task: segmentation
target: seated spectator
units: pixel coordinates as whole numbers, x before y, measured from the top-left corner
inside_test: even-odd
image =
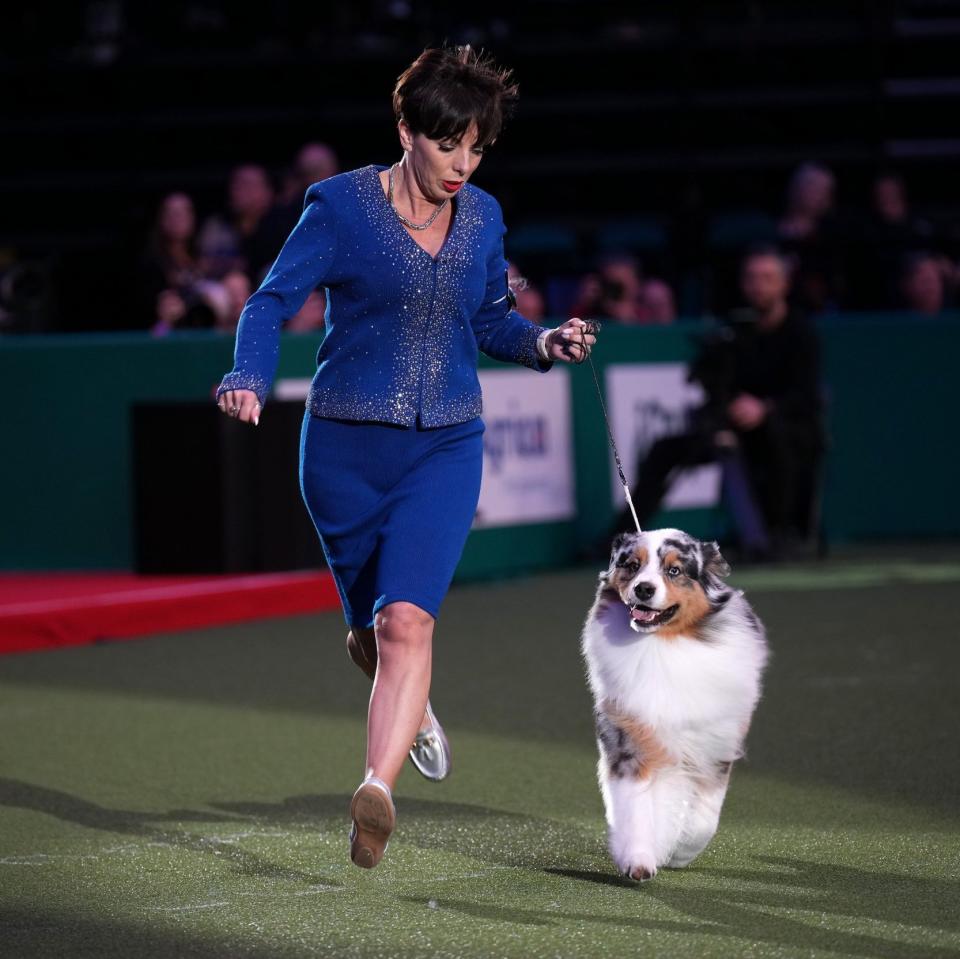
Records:
[[[214,322],[215,313],[209,297],[210,284],[202,269],[202,263],[197,251],[195,231],[196,222],[193,201],[185,193],[176,192],[168,195],[161,201],[147,245],[139,265],[138,294],[138,324],[160,334],[175,328],[211,327]]]
[[[306,191],[314,183],[327,179],[339,172],[339,161],[333,149],[324,143],[314,142],[305,144],[298,152],[293,164],[284,177],[282,190],[273,212],[281,238],[281,244],[297,224],[303,212]]]
[[[899,273],[901,301],[904,308],[914,313],[935,317],[945,309],[947,277],[945,271],[945,265],[941,258],[929,252],[916,252],[905,256],[902,260]]]
[[[835,306],[839,298],[841,286],[839,228],[834,211],[835,177],[827,167],[814,163],[805,163],[795,171],[788,186],[785,212],[777,225],[781,249],[790,261],[793,280],[793,296],[800,308],[809,313],[818,313]]]
[[[267,172],[261,165],[247,164],[235,168],[230,174],[228,208],[226,213],[209,216],[201,229],[198,243],[206,274],[218,280],[233,270],[241,270],[247,274],[253,286],[258,286],[277,256],[289,232],[284,229],[285,220],[274,206],[274,191]]]
[[[623,325],[632,325],[640,322],[640,306],[643,289],[643,284],[639,262],[634,257],[624,254],[616,254],[602,260],[599,271],[600,283],[600,297],[596,316],[613,320]]]
[[[834,202],[835,179],[833,173],[825,166],[815,163],[805,163],[796,169],[788,185],[785,211],[778,225],[778,234],[786,240],[803,240],[816,235],[823,219],[832,210]]]
[[[587,318],[606,319],[624,325],[636,325],[672,322],[677,316],[672,290],[663,280],[644,277],[638,260],[630,254],[616,253],[603,258],[596,273],[589,274],[583,278],[577,300],[572,311],[574,315]]]
[[[914,215],[911,211],[904,181],[897,173],[883,172],[874,178],[871,190],[871,208],[863,218],[848,257],[849,305],[860,309],[894,309],[902,306],[902,294],[899,283],[902,263],[906,254],[912,251],[930,248],[935,239],[934,227],[927,221]]]
[[[241,271],[233,271],[225,276],[221,282],[224,293],[224,301],[223,306],[216,315],[215,328],[222,332],[235,333],[241,312],[252,293],[252,287],[249,279],[246,274]]]
[[[308,333],[325,330],[325,322],[326,298],[323,288],[318,288],[310,293],[300,310],[284,324],[283,331],[294,333]]]
[[[885,172],[876,176],[872,185],[872,213],[876,224],[900,230],[906,227],[910,233],[912,241],[920,224],[911,215],[904,181],[897,173]]]
[[[805,541],[813,531],[807,528],[812,493],[822,441],[819,346],[815,328],[788,304],[789,274],[785,258],[774,248],[761,248],[747,254],[741,268],[741,290],[748,309],[738,311],[715,338],[707,342],[691,369],[690,378],[701,382],[707,396],[706,404],[692,413],[689,432],[661,438],[653,444],[640,466],[632,497],[642,527],[658,509],[675,469],[717,461],[734,462],[746,475],[752,503],[759,508],[761,535],[748,544],[756,555],[776,555],[798,538]],[[626,508],[618,518],[613,533],[633,527],[632,519]]]
[[[644,282],[641,297],[639,312],[641,323],[655,325],[665,325],[674,322],[677,317],[676,303],[672,289],[666,282],[655,278],[649,278]]]
[[[296,223],[303,208],[305,194],[310,185],[336,175],[339,171],[339,160],[334,150],[326,144],[319,142],[310,142],[301,147],[296,156],[293,164],[284,177],[281,193],[278,204],[296,212],[296,218],[291,225],[291,229]]]
[[[41,333],[50,331],[54,319],[53,277],[49,260],[42,257],[25,257],[12,245],[0,245],[0,335],[16,333]]]
[[[516,309],[526,318],[535,323],[542,324],[546,313],[545,300],[539,289],[523,276],[514,262],[508,262],[508,284],[516,299]]]

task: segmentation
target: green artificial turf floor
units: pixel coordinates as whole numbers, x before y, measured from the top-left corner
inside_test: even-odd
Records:
[[[452,590],[438,624],[433,702],[453,742],[455,771],[442,785],[426,783],[409,766],[397,789],[399,824],[383,863],[370,873],[351,866],[347,853],[348,800],[362,773],[366,680],[347,661],[340,614],[306,616],[0,659],[0,956],[86,957],[503,956],[508,957],[928,957],[960,956],[960,844],[958,712],[960,562],[922,552],[895,562],[832,561],[822,566],[734,573],[768,627],[773,654],[746,761],[737,765],[717,836],[702,857],[684,871],[665,870],[642,887],[617,876],[606,854],[588,695],[578,651],[578,630],[592,599],[595,573],[588,569]]]

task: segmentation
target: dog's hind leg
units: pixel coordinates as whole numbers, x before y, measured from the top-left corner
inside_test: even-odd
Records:
[[[729,782],[731,763],[728,763],[717,779],[708,781],[698,780],[690,793],[690,803],[683,830],[667,864],[669,867],[676,868],[688,865],[704,850],[716,833],[722,808]]]
[[[661,770],[653,781],[651,793],[655,834],[654,848],[658,865],[671,865],[674,852],[684,837],[688,824],[694,793],[694,785],[680,769]]]

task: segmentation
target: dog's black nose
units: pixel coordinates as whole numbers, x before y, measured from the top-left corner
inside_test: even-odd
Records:
[[[634,589],[635,595],[642,601],[646,601],[652,597],[656,590],[655,585],[648,582],[641,582],[636,585]]]

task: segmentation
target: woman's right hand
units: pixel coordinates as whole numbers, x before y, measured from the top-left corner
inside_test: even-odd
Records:
[[[218,405],[222,412],[231,417],[254,425],[258,425],[261,405],[254,391],[243,389],[225,391],[218,399]]]

